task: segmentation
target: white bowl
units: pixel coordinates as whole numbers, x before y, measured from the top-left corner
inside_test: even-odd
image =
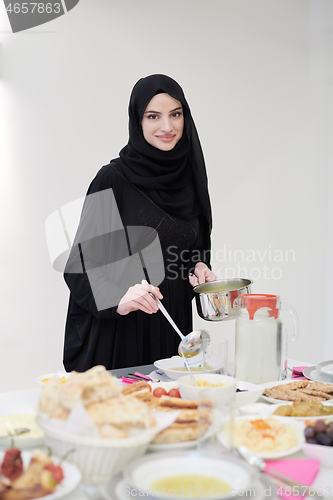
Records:
[[[223,383],[223,386],[215,387],[209,387],[193,386],[191,377],[190,375],[186,375],[177,380],[181,397],[188,400],[209,399],[218,402],[230,402],[234,399],[236,392],[237,380],[234,378],[226,375],[202,373],[198,375],[194,375],[194,380],[202,380],[212,384]]]
[[[321,464],[328,467],[333,467],[333,446],[327,446],[316,444],[307,443],[305,442],[302,446],[302,450],[305,455],[313,459],[320,460]]]
[[[121,439],[107,439],[99,437],[83,436],[62,431],[49,425],[39,416],[37,416],[37,423],[44,432],[46,446],[50,446],[53,455],[62,458],[68,451],[73,450],[66,458],[66,460],[73,463],[78,467],[82,474],[82,481],[89,485],[104,485],[114,476],[122,471],[125,465],[132,460],[144,454],[147,449],[150,442],[154,437],[157,431],[153,428],[148,430],[137,436]]]
[[[36,414],[33,410],[27,409],[26,411],[18,412],[12,412],[0,416],[1,420],[4,419],[7,429],[14,428],[26,427],[32,430],[32,433],[24,433],[17,436],[1,435],[0,442],[0,448],[5,448],[14,447],[20,449],[38,448],[44,445],[44,435],[42,430],[36,432],[36,421],[35,423]],[[0,434],[2,434],[2,430]]]
[[[36,382],[41,386],[43,386],[45,382],[42,380],[54,378],[52,377],[57,376],[61,379],[63,377],[68,378],[70,374],[70,371],[69,373],[64,371],[59,371],[51,373],[41,375],[36,378]]]
[[[174,357],[159,360],[155,361],[154,364],[158,370],[164,373],[168,377],[173,380],[177,380],[181,377],[185,375],[188,371],[185,366],[183,358],[179,356],[172,356]],[[194,358],[189,358],[188,361],[191,370],[193,374],[203,373],[202,369],[199,369],[199,366],[202,365],[202,356],[199,355]],[[210,370],[206,371],[205,373],[214,373],[218,372],[221,368],[217,368]],[[186,368],[182,371],[177,370],[173,368]],[[196,358],[200,358],[197,360]]]
[[[213,477],[227,483],[233,492],[243,490],[243,491],[251,485],[256,471],[243,461],[240,461],[229,455],[224,455],[211,452],[206,452],[188,451],[190,452],[155,453],[136,460],[128,465],[124,471],[124,477],[127,484],[139,492],[149,493],[151,497],[170,499],[171,494],[164,493],[162,489],[158,488],[152,490],[152,484],[167,477],[193,474]],[[214,498],[226,498],[236,496],[231,492],[228,494],[221,491]],[[199,494],[195,496],[196,490],[191,490],[191,498],[199,497]],[[212,495],[212,489],[210,495],[206,490],[204,496],[213,496]],[[177,499],[183,495],[176,494]]]
[[[254,403],[259,399],[263,392],[265,388],[260,385],[255,384],[245,381],[237,381],[237,388],[241,390],[245,390],[245,392],[236,392],[235,399],[235,403],[234,405],[236,409],[242,406]]]

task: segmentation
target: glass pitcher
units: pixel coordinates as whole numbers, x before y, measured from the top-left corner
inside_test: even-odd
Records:
[[[236,379],[258,384],[273,381],[286,379],[287,373],[287,331],[283,331],[282,324],[278,314],[281,309],[289,311],[293,319],[294,326],[291,340],[297,340],[299,331],[299,323],[296,311],[290,304],[282,303],[279,296],[263,294],[248,294],[239,296],[233,304],[239,311],[239,315],[236,320],[235,370]]]

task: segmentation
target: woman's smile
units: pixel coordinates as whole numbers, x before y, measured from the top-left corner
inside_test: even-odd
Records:
[[[156,135],[156,137],[164,142],[170,142],[175,138],[176,134],[169,134],[167,135]]]

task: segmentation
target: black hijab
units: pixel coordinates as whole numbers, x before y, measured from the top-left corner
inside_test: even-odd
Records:
[[[129,140],[127,145],[119,152],[121,167],[128,180],[138,187],[145,189],[150,198],[162,209],[171,215],[181,219],[190,219],[198,215],[202,212],[207,220],[209,229],[211,229],[212,222],[210,201],[208,192],[206,168],[200,143],[190,110],[182,89],[176,81],[166,75],[156,74],[140,79],[133,88],[129,105]],[[182,103],[184,118],[184,130],[181,138],[173,149],[169,151],[163,151],[151,145],[144,139],[141,124],[146,107],[152,98],[158,93],[166,93]]]

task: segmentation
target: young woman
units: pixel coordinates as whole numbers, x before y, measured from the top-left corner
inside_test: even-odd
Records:
[[[117,250],[117,258],[111,255],[112,237],[104,236],[95,239],[96,253],[104,246],[106,257],[94,275],[84,264],[83,253],[89,253],[78,244],[78,253],[83,269],[80,273],[67,266],[65,280],[70,290],[70,296],[65,335],[64,364],[67,371],[83,371],[100,363],[108,369],[121,368],[152,363],[156,360],[177,354],[180,338],[161,313],[150,293],[159,298],[183,333],[187,335],[192,329],[192,286],[217,279],[210,269],[210,237],[212,222],[205,164],[199,140],[189,107],[182,90],[176,81],[164,75],[151,75],[138,81],[132,91],[129,107],[129,141],[116,158],[99,171],[89,187],[87,195],[97,195],[112,193],[125,231],[123,251]],[[111,307],[103,272],[116,262],[124,272],[132,267],[127,249],[131,244],[130,228],[146,228],[145,238],[149,232],[158,234],[162,259],[164,279],[155,286],[141,283],[140,274],[132,273],[132,284]],[[95,210],[86,202],[80,225],[91,228],[99,225]],[[143,258],[145,253],[139,243],[135,257],[143,266],[141,277],[149,279]],[[86,240],[79,226],[77,241]],[[123,239],[118,223],[116,234]],[[121,267],[121,258],[126,264]]]

